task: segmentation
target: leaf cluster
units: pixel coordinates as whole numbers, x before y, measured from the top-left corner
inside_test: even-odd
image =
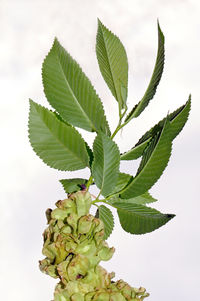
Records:
[[[31,145],[38,156],[49,166],[58,170],[71,171],[89,168],[92,176],[88,179],[76,178],[59,180],[67,194],[84,189],[88,190],[94,182],[99,189],[99,195],[94,199],[93,204],[98,207],[97,214],[104,223],[105,227],[105,239],[109,237],[114,227],[114,219],[111,211],[107,206],[116,208],[122,228],[126,231],[133,234],[142,234],[153,231],[165,224],[175,216],[171,214],[164,214],[146,205],[156,201],[148,192],[161,176],[168,163],[171,153],[173,140],[180,132],[188,119],[191,103],[191,96],[183,106],[169,114],[145,133],[133,147],[121,155],[118,145],[113,140],[116,134],[127,124],[135,118],[139,117],[155,94],[163,72],[165,51],[164,52],[165,39],[158,22],[158,46],[155,64],[151,79],[142,99],[128,111],[127,103],[128,91],[128,61],[125,49],[119,38],[115,35],[98,20],[98,28],[96,40],[96,53],[100,71],[108,87],[118,104],[118,123],[115,130],[111,133],[105,114],[102,102],[90,81],[79,65],[55,38],[53,45],[43,63],[42,74],[44,92],[52,110],[46,108],[30,100],[29,127],[29,137]],[[120,160],[133,160],[141,158],[140,164],[136,174],[131,175],[120,172]],[[79,132],[77,128],[96,133],[92,150]],[[97,203],[103,203],[100,207]]]

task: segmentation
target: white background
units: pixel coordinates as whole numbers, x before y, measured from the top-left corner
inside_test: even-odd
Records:
[[[117,216],[115,230],[108,241],[110,246],[115,246],[116,252],[111,261],[103,265],[110,271],[116,271],[116,279],[122,278],[134,287],[144,286],[151,294],[148,301],[191,300],[198,300],[199,296],[200,270],[199,256],[200,252],[199,233],[199,222],[200,200],[197,192],[199,180],[199,168],[200,90],[199,86],[200,54],[200,5],[198,0],[170,0],[166,1],[152,0],[91,0],[36,1],[0,0],[0,7],[0,121],[1,153],[0,178],[1,195],[0,210],[0,273],[1,299],[5,301],[48,301],[52,299],[55,281],[38,270],[38,260],[42,258],[42,233],[46,225],[44,211],[59,199],[65,198],[65,194],[58,180],[66,177],[89,176],[88,170],[71,173],[59,172],[48,167],[35,155],[28,141],[27,132],[28,110],[28,98],[49,107],[43,93],[41,77],[41,65],[52,44],[55,36],[80,64],[93,83],[103,102],[108,119],[113,130],[117,121],[117,104],[104,82],[99,71],[95,54],[95,38],[97,27],[97,16],[111,30],[120,37],[126,49],[129,62],[129,94],[128,101],[130,109],[142,97],[151,75],[155,60],[157,47],[157,17],[166,38],[166,59],[164,73],[156,95],[140,118],[129,125],[116,138],[122,152],[131,148],[142,134],[167,114],[186,102],[188,95],[192,92],[192,108],[189,120],[183,131],[174,141],[172,157],[165,173],[150,192],[160,201],[153,206],[165,213],[175,213],[176,217],[165,226],[149,234],[138,236],[133,236],[124,232],[120,227]],[[122,170],[134,174],[136,166],[130,162],[122,164]],[[92,146],[93,135],[83,133]]]

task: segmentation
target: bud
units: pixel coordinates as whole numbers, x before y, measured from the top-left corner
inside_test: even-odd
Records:
[[[126,301],[125,297],[119,292],[114,292],[110,294],[110,301]]]
[[[76,293],[71,296],[71,301],[84,301],[84,296],[83,295],[79,293]]]
[[[77,215],[80,217],[89,213],[89,210],[91,206],[92,200],[90,195],[89,192],[85,191],[79,191],[71,195],[71,197],[74,201],[75,200],[77,208]]]
[[[92,222],[94,218],[93,216],[88,214],[88,215],[83,216],[79,219],[78,224],[78,232],[81,234],[85,234],[89,232],[90,232],[91,226],[92,226]]]
[[[104,248],[103,246],[99,252],[98,251],[98,256],[99,256],[101,260],[106,261],[107,261],[112,257],[114,252],[115,252],[115,250],[112,246],[112,248],[110,248],[106,246],[104,246]]]
[[[97,292],[95,296],[92,300],[101,301],[109,301],[110,299],[110,294],[107,292]]]
[[[51,219],[51,215],[52,209],[48,208],[45,213],[46,215],[48,225]]]
[[[91,292],[87,293],[85,297],[85,301],[89,301],[94,300],[93,297],[94,297],[96,293],[94,292]]]
[[[67,210],[59,209],[61,208],[57,208],[53,210],[51,214],[51,216],[53,219],[62,220],[63,220],[68,217],[69,214]]]
[[[56,287],[54,295],[54,301],[133,301],[140,301],[149,295],[144,288],[135,289],[131,287],[125,282],[121,280],[115,282],[110,280],[115,276],[113,272],[109,273],[99,265],[100,261],[105,261],[111,258],[115,250],[112,246],[110,249],[108,245],[104,240],[104,224],[100,219],[89,214],[89,210],[92,202],[90,194],[86,191],[80,191],[70,195],[69,198],[62,201],[60,199],[56,204],[57,208],[53,210],[48,209],[46,213],[48,226],[43,235],[44,243],[42,253],[47,257],[39,262],[40,270],[54,278],[59,278],[60,282]]]
[[[70,280],[77,280],[84,277],[86,274],[90,266],[89,261],[86,256],[79,254],[73,258],[68,267],[68,275]]]

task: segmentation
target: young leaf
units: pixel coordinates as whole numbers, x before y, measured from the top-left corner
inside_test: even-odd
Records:
[[[167,223],[168,221],[172,219],[175,215],[171,214],[163,214],[158,211],[155,209],[141,205],[131,203],[117,202],[119,203],[114,203],[114,208],[116,206],[119,217],[122,228],[127,232],[128,232],[132,234],[144,234],[150,232],[151,232]]]
[[[115,197],[109,200],[110,203],[113,204],[116,202],[130,203],[139,204],[143,204],[152,203],[157,201],[157,199],[153,198],[150,194],[149,192],[145,192],[145,193],[136,197],[127,199],[120,199],[119,197]]]
[[[120,106],[120,108],[124,108],[126,103],[128,84],[128,64],[126,52],[119,38],[110,31],[98,20],[98,29],[96,43],[96,50],[97,58],[100,70],[103,77],[113,95],[118,102]]]
[[[106,196],[112,192],[117,182],[119,171],[120,155],[119,150],[115,142],[111,140],[111,138],[100,132],[94,140],[93,148],[94,158],[92,166],[92,172],[94,180],[102,195]]]
[[[42,74],[43,79],[44,91],[48,101],[52,105],[65,121],[73,125],[84,129],[88,131],[101,131],[108,135],[111,134],[107,123],[102,104],[91,83],[75,60],[70,55],[60,44],[55,38],[53,46],[45,59],[43,63]]]
[[[143,97],[135,107],[134,105],[134,107],[125,120],[126,121],[130,120],[139,116],[142,112],[148,105],[150,101],[154,96],[156,92],[157,87],[159,83],[163,72],[165,51],[164,46],[165,39],[158,22],[158,45],[157,56],[155,65],[153,73],[148,87]]]
[[[131,198],[138,196],[144,193],[152,187],[162,174],[168,163],[171,154],[172,142],[170,132],[170,124],[169,120],[166,120],[164,127],[161,133],[154,136],[148,146],[145,150],[144,154],[136,175],[130,183],[126,188],[122,190],[120,197],[124,199]]]
[[[30,100],[29,128],[29,136],[30,142],[34,150],[39,157],[48,165],[56,169],[65,171],[66,170],[70,171],[75,170],[82,169],[89,166],[89,159],[87,151],[85,146],[85,142],[79,133],[71,126],[67,125],[58,119],[54,113],[38,104]]]
[[[102,239],[106,240],[111,234],[113,230],[114,226],[114,218],[112,213],[110,209],[107,207],[103,205],[101,205],[100,207],[99,205],[98,212],[99,218],[103,221],[104,225],[104,238]]]
[[[71,193],[82,190],[85,185],[86,185],[88,181],[87,179],[79,178],[75,178],[71,179],[65,179],[59,180],[63,187],[66,193]]]
[[[152,137],[162,130],[165,122],[166,118],[162,119],[162,120],[143,135],[132,149],[125,153],[121,154],[121,160],[131,160],[139,158],[143,154],[144,150]],[[183,128],[188,118],[191,106],[191,96],[189,96],[189,98],[187,102],[182,106],[167,116],[170,122],[171,139],[175,139],[176,137],[180,132]]]

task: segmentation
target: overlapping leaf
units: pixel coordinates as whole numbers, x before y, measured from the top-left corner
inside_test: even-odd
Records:
[[[42,71],[44,90],[48,101],[52,105],[65,121],[73,125],[84,129],[88,131],[101,131],[109,135],[110,133],[104,112],[102,104],[91,83],[75,60],[70,55],[60,44],[55,38],[53,46],[44,61]]]
[[[147,89],[143,97],[139,102],[131,111],[127,117],[125,121],[131,120],[131,119],[139,116],[142,112],[148,105],[150,101],[154,96],[156,92],[157,87],[159,83],[163,72],[164,64],[165,51],[164,46],[165,39],[158,22],[158,45],[157,56],[155,65],[151,79]]]
[[[175,139],[176,137],[180,132],[183,128],[185,124],[187,121],[191,107],[191,96],[190,94],[188,101],[183,105],[177,109],[173,112],[167,115],[171,125],[170,129],[171,133],[171,139]],[[162,130],[165,123],[166,117],[165,117],[157,124],[144,134],[140,139],[136,145],[138,145],[142,143],[148,139],[152,137],[158,132]]]
[[[114,218],[112,213],[110,209],[107,207],[103,205],[101,205],[100,207],[99,205],[98,212],[99,218],[103,221],[104,225],[104,240],[106,240],[111,234],[113,230],[114,226]]]
[[[127,96],[128,82],[128,64],[126,52],[119,38],[115,35],[109,30],[98,20],[98,28],[96,44],[96,52],[100,70],[103,77],[108,86],[116,100],[118,101],[121,108],[125,106]]]
[[[116,203],[118,202],[114,203],[114,205],[117,209],[117,210],[122,228],[127,232],[131,233],[132,234],[144,234],[150,232],[151,232],[167,223],[168,221],[172,219],[175,215],[171,214],[163,214],[158,211],[155,209],[141,205],[136,204],[132,203],[121,202]]]
[[[113,193],[115,193],[121,190],[130,182],[133,177],[130,175],[125,173],[121,173],[121,171],[118,176],[118,179],[114,189],[112,192]]]
[[[90,168],[91,168],[94,157],[93,153],[91,149],[87,143],[86,141],[85,143],[86,149],[88,153],[89,157],[89,164]]]
[[[94,180],[97,186],[100,190],[102,195],[105,196],[109,195],[113,191],[118,179],[119,169],[120,155],[119,150],[115,142],[111,140],[111,138],[102,133],[98,134],[94,141],[93,147],[94,159],[92,166],[92,172]]]
[[[123,153],[121,156],[121,160],[131,160],[139,158],[143,154],[144,150],[152,137],[162,130],[165,122],[166,118],[162,119],[162,120],[143,135],[132,149],[127,152]],[[180,132],[183,128],[188,118],[191,106],[191,96],[189,96],[189,98],[187,102],[176,110],[167,116],[170,122],[171,139],[174,139]]]
[[[48,165],[59,170],[76,170],[84,168],[89,166],[89,159],[87,151],[85,146],[85,142],[82,138],[80,134],[71,126],[66,125],[66,124],[58,119],[54,113],[30,100],[29,128],[29,134],[30,142],[34,150],[39,157]]]
[[[82,190],[87,183],[88,181],[87,179],[79,178],[74,178],[72,179],[61,179],[60,182],[62,185],[66,193],[71,193]]]
[[[149,192],[145,192],[145,193],[136,197],[127,199],[119,199],[121,198],[116,196],[110,199],[109,198],[109,203],[114,204],[117,202],[130,203],[137,204],[141,204],[141,205],[155,202],[158,200],[154,198],[150,195],[150,193]]]
[[[123,160],[133,160],[137,159],[142,156],[143,153],[147,145],[151,138],[147,139],[144,142],[138,143],[131,149],[128,151],[122,154],[121,153],[120,159]]]
[[[170,124],[169,120],[166,120],[165,124],[161,133],[154,136],[145,151],[136,175],[130,183],[125,189],[123,189],[120,195],[122,199],[132,198],[140,195],[144,193],[150,189],[155,183],[159,179],[167,165],[171,154],[172,142],[170,128]]]

